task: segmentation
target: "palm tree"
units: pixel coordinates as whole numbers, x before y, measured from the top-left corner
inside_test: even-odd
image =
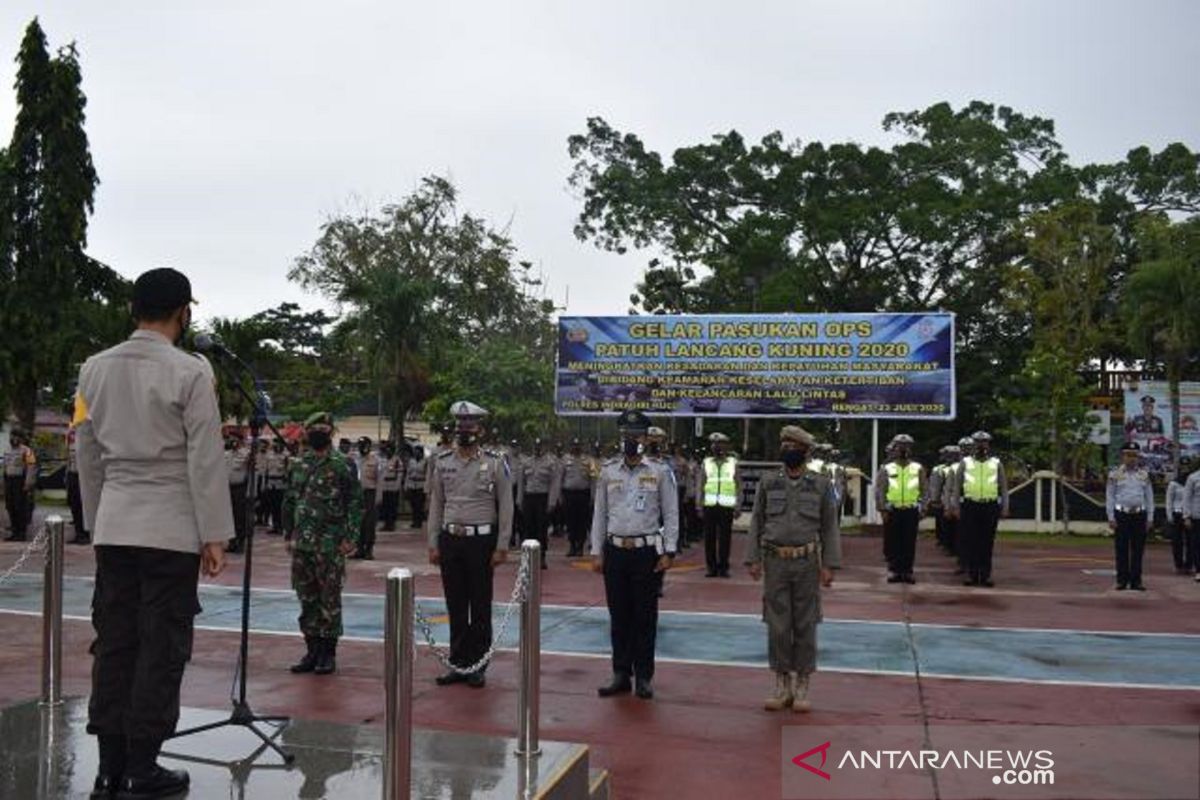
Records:
[[[1179,385],[1190,357],[1200,345],[1200,217],[1172,225],[1166,218],[1159,217],[1148,221],[1142,231],[1144,259],[1135,269],[1128,280],[1123,301],[1131,344],[1147,361],[1157,361],[1163,364],[1169,384],[1173,442],[1173,468],[1178,474],[1180,453]]]

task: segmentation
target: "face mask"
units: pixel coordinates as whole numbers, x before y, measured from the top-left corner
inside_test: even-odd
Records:
[[[311,430],[307,433],[309,446],[316,450],[323,450],[329,447],[331,443],[331,434],[326,431]]]
[[[457,433],[456,440],[459,446],[464,447],[468,447],[473,445],[477,439],[475,432],[471,431],[461,431]]]
[[[789,449],[781,451],[781,459],[786,467],[793,469],[797,468],[803,465],[807,458],[806,451],[794,449]]]
[[[20,445],[20,440],[15,438],[10,438],[9,442],[11,447],[15,448]]]
[[[641,444],[635,439],[625,439],[623,442],[623,452],[626,457],[633,458],[640,454],[641,450]]]
[[[360,445],[358,449],[361,454],[365,456],[370,452],[370,445]]]
[[[231,440],[230,440],[226,442],[225,448],[228,450],[233,450],[235,446],[235,442]]]
[[[659,455],[660,451],[660,447],[659,443],[655,442],[651,442],[648,446],[648,450],[650,454],[655,456]]]

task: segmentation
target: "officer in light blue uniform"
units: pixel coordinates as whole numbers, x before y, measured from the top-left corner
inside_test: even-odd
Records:
[[[1146,590],[1142,580],[1143,555],[1154,506],[1153,491],[1148,471],[1138,463],[1140,451],[1136,443],[1126,442],[1121,449],[1121,465],[1111,470],[1108,477],[1106,491],[1106,508],[1109,528],[1114,531],[1117,590]]]
[[[650,421],[644,413],[627,410],[618,417],[618,428],[623,439],[622,455],[605,463],[597,479],[591,536],[591,550],[596,571],[603,572],[610,619],[613,671],[612,682],[597,689],[602,698],[634,691],[642,699],[652,698],[660,573],[671,567],[678,545],[678,497],[666,465],[649,462],[643,455]]]

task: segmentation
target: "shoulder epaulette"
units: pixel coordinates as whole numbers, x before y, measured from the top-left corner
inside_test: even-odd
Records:
[[[453,454],[453,450],[447,450],[437,454],[436,458],[441,459],[447,457]]]

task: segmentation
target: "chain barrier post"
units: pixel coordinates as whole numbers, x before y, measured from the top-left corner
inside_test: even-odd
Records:
[[[42,692],[41,705],[58,706],[62,701],[62,653],[64,532],[64,519],[58,515],[51,515],[44,521],[47,539],[43,586]]]
[[[525,540],[522,544],[522,568],[528,576],[526,589],[521,608],[521,625],[519,651],[521,670],[518,703],[518,755],[531,756],[540,753],[539,736],[540,697],[540,656],[541,544],[536,540]]]
[[[386,578],[385,630],[385,738],[383,800],[407,800],[411,795],[412,709],[412,692],[415,641],[413,628],[415,603],[414,579],[410,569],[392,568]]]

